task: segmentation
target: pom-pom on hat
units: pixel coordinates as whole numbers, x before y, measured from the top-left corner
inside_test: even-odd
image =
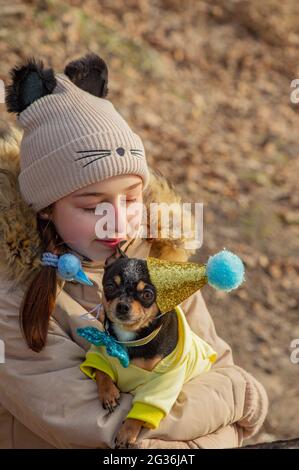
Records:
[[[143,180],[143,189],[147,187],[150,178],[143,145],[141,138],[131,130],[128,124],[116,110],[111,102],[105,98],[108,92],[108,69],[104,61],[95,54],[89,54],[84,57],[69,63],[62,74],[55,74],[51,68],[45,70],[43,63],[32,58],[22,65],[14,67],[11,71],[12,84],[7,87],[6,96],[7,111],[18,114],[18,120],[24,132],[20,148],[20,174],[18,180],[23,199],[37,212],[63,197],[87,185],[92,184],[113,176],[128,174],[139,175]]]

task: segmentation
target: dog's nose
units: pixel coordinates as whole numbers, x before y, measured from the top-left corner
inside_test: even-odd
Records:
[[[117,305],[116,309],[117,313],[121,315],[125,315],[129,312],[130,308],[129,304],[128,304],[124,302],[119,302]]]

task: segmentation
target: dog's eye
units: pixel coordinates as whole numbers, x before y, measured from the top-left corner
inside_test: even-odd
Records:
[[[153,292],[150,290],[144,290],[142,293],[142,298],[147,301],[152,300],[153,296]]]
[[[114,290],[115,292],[115,286],[113,284],[109,284],[105,286],[105,293],[109,295],[113,294]]]

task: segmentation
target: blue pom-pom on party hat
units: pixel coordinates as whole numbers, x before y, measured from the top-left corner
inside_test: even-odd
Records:
[[[208,280],[209,285],[219,290],[224,290],[222,291],[228,292],[239,287],[243,282],[245,278],[245,269],[243,263],[239,257],[233,253],[224,249],[224,250],[210,257],[207,263],[206,269],[206,273]]]

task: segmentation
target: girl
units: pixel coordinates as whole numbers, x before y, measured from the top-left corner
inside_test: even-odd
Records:
[[[89,55],[67,65],[63,74],[54,75],[53,70],[44,70],[42,63],[31,60],[12,71],[12,85],[8,88],[6,102],[9,111],[17,113],[19,122],[24,130],[22,138],[16,129],[0,141],[0,231],[0,337],[5,347],[5,360],[0,365],[0,448],[113,448],[115,435],[131,406],[131,395],[122,394],[120,406],[111,415],[101,407],[94,382],[83,375],[80,366],[90,345],[75,333],[77,328],[99,322],[96,308],[101,302],[101,282],[105,260],[114,253],[115,244],[99,241],[95,233],[95,206],[101,202],[108,202],[115,208],[115,230],[122,235],[125,224],[131,222],[127,212],[119,209],[119,197],[126,196],[127,207],[134,201],[141,202],[148,208],[151,202],[180,203],[180,198],[163,177],[148,169],[141,138],[132,131],[107,98],[107,66],[98,56]],[[142,448],[220,448],[241,446],[244,439],[256,433],[265,419],[268,403],[264,388],[254,377],[233,363],[231,348],[218,336],[199,290],[181,304],[191,328],[212,346],[219,356],[211,370],[186,384],[171,412],[156,430],[143,429],[136,446]],[[126,239],[122,249],[130,256],[144,259],[148,256],[185,262],[192,253],[185,248],[186,239],[139,238],[136,234],[118,237]],[[64,253],[71,253],[80,260],[85,282],[77,278],[66,280],[57,274],[57,267],[41,263],[43,252],[50,252],[57,261]],[[87,285],[86,278],[94,284]]]

